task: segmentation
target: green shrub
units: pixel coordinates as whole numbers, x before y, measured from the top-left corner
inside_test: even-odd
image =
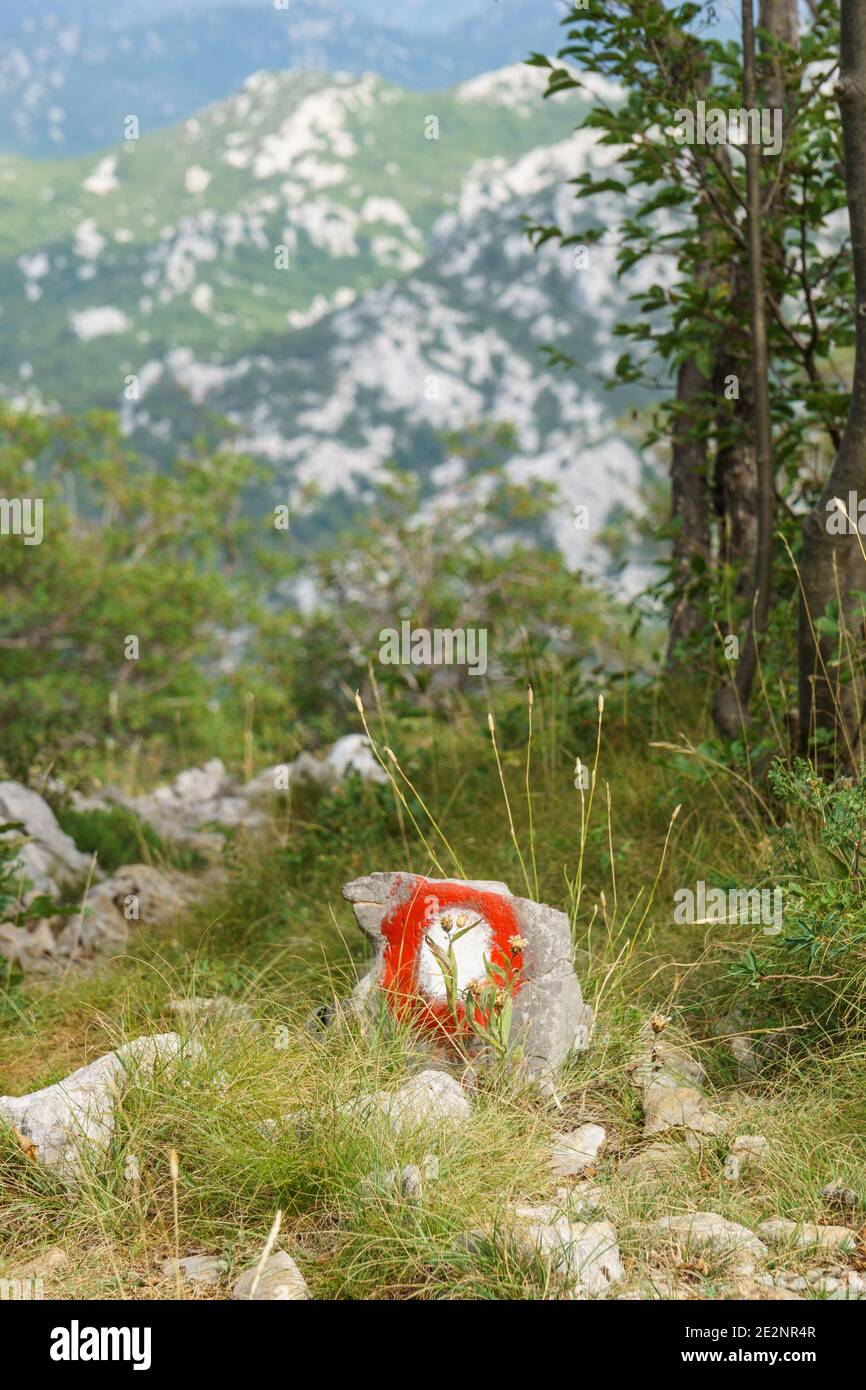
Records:
[[[754,991],[760,992],[771,1014],[788,1023],[794,1017],[805,1030],[804,1038],[847,1030],[861,1031],[866,1020],[866,895],[864,854],[866,831],[866,784],[860,780],[842,777],[831,783],[822,780],[808,761],[796,758],[790,767],[778,761],[769,770],[770,787],[787,811],[787,822],[775,832],[777,881],[785,887],[784,933],[752,947],[733,970]]]
[[[70,805],[58,804],[54,810],[62,829],[71,837],[81,852],[97,855],[98,864],[106,873],[112,873],[123,865],[155,860],[179,867],[194,867],[199,857],[193,853],[168,846],[152,827],[141,820],[134,812],[122,806],[77,810]]]

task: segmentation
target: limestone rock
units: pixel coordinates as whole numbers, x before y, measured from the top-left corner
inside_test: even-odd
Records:
[[[123,1082],[130,1076],[152,1071],[159,1065],[167,1065],[181,1053],[181,1040],[174,1032],[137,1039],[77,1070],[62,1081],[22,1097],[0,1097],[0,1116],[36,1147],[36,1158],[69,1181],[82,1176],[87,1150],[105,1152],[114,1132],[115,1109]]]
[[[303,751],[297,757],[291,765],[291,773],[294,780],[303,782],[320,783],[327,781],[328,775],[321,760],[313,754]]]
[[[423,1185],[421,1169],[416,1164],[405,1164],[400,1172],[400,1190],[405,1200],[416,1203],[421,1201]]]
[[[644,1134],[648,1136],[660,1133],[673,1128],[683,1128],[699,1134],[716,1135],[723,1133],[726,1126],[724,1119],[710,1110],[706,1099],[696,1088],[654,1083],[644,1091],[643,1101],[645,1121]]]
[[[667,1181],[671,1173],[682,1168],[683,1160],[683,1150],[675,1145],[656,1142],[647,1146],[620,1163],[617,1170],[619,1177],[638,1183],[649,1183],[654,1184]]]
[[[783,1219],[774,1219],[761,1222],[758,1228],[763,1238],[771,1245],[792,1245],[798,1247],[818,1246],[827,1251],[846,1252],[856,1248],[857,1236],[855,1231],[847,1227],[830,1225],[826,1226],[804,1223]]]
[[[246,1270],[235,1283],[231,1296],[234,1300],[275,1301],[299,1301],[310,1299],[309,1289],[296,1263],[286,1252],[277,1252],[270,1255],[264,1263],[260,1277],[256,1280],[257,1264]]]
[[[625,1290],[615,1296],[617,1301],[679,1301],[689,1297],[689,1289],[668,1271],[649,1270],[643,1272],[637,1286]]]
[[[667,1235],[687,1248],[708,1248],[717,1253],[736,1256],[739,1264],[763,1259],[767,1253],[767,1246],[749,1229],[712,1212],[699,1212],[691,1214],[664,1217],[654,1223],[653,1230],[660,1235]]]
[[[426,1127],[439,1125],[458,1126],[471,1117],[471,1105],[455,1078],[443,1071],[428,1069],[419,1073],[394,1092],[381,1091],[352,1100],[342,1107],[343,1113],[363,1116],[376,1110],[387,1119],[397,1134],[411,1133]]]
[[[358,1194],[362,1201],[369,1204],[385,1199],[392,1200],[398,1196],[407,1202],[418,1203],[422,1200],[423,1182],[421,1168],[414,1164],[406,1164],[401,1168],[395,1167],[384,1172],[375,1172],[364,1177],[358,1185]]]
[[[842,1291],[844,1287],[843,1280],[837,1276],[825,1275],[821,1275],[819,1278],[810,1280],[810,1287],[813,1291],[833,1295]]]
[[[748,1159],[764,1159],[769,1147],[769,1141],[763,1135],[741,1135],[734,1138],[730,1152]]]
[[[737,1064],[738,1074],[738,1079],[741,1084],[748,1084],[757,1076],[761,1068],[761,1062],[750,1037],[745,1034],[734,1034],[728,1040],[729,1049]]]
[[[246,784],[233,780],[220,759],[211,759],[201,767],[184,770],[170,782],[139,796],[128,796],[115,789],[106,789],[102,801],[115,801],[133,811],[165,839],[200,850],[213,857],[215,848],[212,836],[201,828],[209,825],[232,829],[254,829],[267,824],[265,801],[303,780],[320,784],[342,780],[353,770],[365,779],[380,782],[388,780],[376,761],[365,735],[351,734],[338,740],[323,761],[304,751],[293,762],[265,768]]]
[[[58,965],[56,957],[56,940],[47,922],[41,921],[31,927],[17,927],[11,923],[0,923],[0,957],[19,966],[25,973],[38,974],[48,974],[56,972]]]
[[[706,1079],[702,1064],[681,1048],[663,1038],[650,1020],[643,1027],[640,1035],[638,1055],[631,1069],[634,1082],[640,1091],[645,1120],[644,1133],[647,1137],[680,1127],[694,1135],[717,1135],[725,1131],[725,1121],[711,1110],[699,1088]],[[663,1018],[657,1027],[663,1027],[668,1021]]]
[[[351,772],[356,772],[365,780],[380,783],[386,783],[388,778],[376,759],[366,736],[361,734],[350,734],[338,739],[325,758],[324,767],[326,772],[338,779],[343,780]]]
[[[509,1210],[506,1238],[524,1253],[540,1256],[557,1275],[566,1278],[573,1293],[584,1296],[598,1296],[625,1278],[620,1256],[617,1233],[613,1225],[607,1221],[584,1223],[573,1222],[546,1203],[539,1206],[518,1206]]]
[[[795,1292],[802,1292],[810,1287],[808,1279],[804,1276],[791,1271],[777,1271],[774,1275],[758,1276],[760,1282],[765,1282],[769,1284]]]
[[[828,1205],[844,1209],[856,1210],[861,1204],[859,1195],[855,1190],[845,1185],[841,1179],[837,1177],[823,1188],[821,1194]]]
[[[40,894],[54,894],[60,888],[85,879],[90,867],[90,857],[78,851],[73,841],[61,828],[50,806],[38,793],[14,781],[0,782],[0,824],[19,822],[26,828],[21,832],[9,832],[9,836],[19,833],[24,840],[19,857],[22,874],[33,885],[22,897],[27,903]]]
[[[646,1091],[657,1086],[672,1088],[690,1087],[699,1088],[706,1083],[706,1074],[702,1064],[683,1049],[668,1041],[654,1032],[651,1024],[645,1024],[641,1031],[639,1055],[632,1069],[633,1080],[640,1090]]]
[[[171,783],[158,786],[151,791],[137,796],[127,796],[114,789],[106,789],[105,798],[126,806],[148,824],[163,838],[178,843],[192,845],[190,838],[204,826],[214,825],[232,829],[239,827],[255,828],[265,823],[265,817],[231,780],[221,760],[212,759],[199,768],[187,769],[178,774]]]
[[[740,1008],[734,1008],[718,1021],[714,1031],[724,1042],[737,1064],[738,1081],[743,1085],[748,1086],[755,1080],[762,1068],[762,1062],[751,1037],[747,1030],[748,1020],[745,1011]]]
[[[152,866],[140,864],[124,866],[90,890],[84,902],[84,912],[73,914],[61,933],[57,945],[58,954],[104,954],[124,949],[130,936],[137,928],[161,925],[172,920],[182,912],[187,900],[180,886],[181,876],[156,869]]]
[[[724,1177],[730,1181],[737,1181],[746,1167],[757,1163],[763,1160],[769,1147],[767,1139],[763,1136],[757,1135],[742,1135],[736,1137],[725,1160],[724,1169]]]
[[[745,1276],[735,1281],[728,1289],[725,1296],[733,1300],[742,1301],[802,1301],[802,1295],[795,1290],[781,1286],[764,1284],[755,1279]]]
[[[330,784],[343,780],[352,773],[357,773],[363,780],[383,783],[387,781],[386,775],[377,761],[366,736],[361,734],[351,734],[338,739],[323,760],[304,750],[291,763],[277,764],[265,769],[238,791],[249,800],[264,800],[279,792],[293,788],[298,782],[307,782],[316,785]]]
[[[242,796],[249,801],[266,800],[273,795],[286,791],[292,782],[291,765],[287,764],[276,764],[263,769],[241,787],[239,791]]]
[[[375,1201],[384,1197],[393,1198],[399,1194],[406,1202],[421,1203],[425,1183],[437,1179],[439,1172],[439,1162],[437,1156],[432,1154],[425,1154],[420,1165],[408,1163],[401,1168],[395,1167],[383,1173],[373,1173],[364,1178],[359,1185],[359,1194],[365,1202]]]
[[[185,770],[178,774],[171,785],[175,794],[180,800],[205,802],[215,800],[228,785],[228,776],[224,765],[220,759],[216,758],[210,760],[201,767]]]
[[[357,1096],[337,1106],[337,1114],[367,1123],[378,1116],[385,1119],[397,1135],[408,1135],[439,1126],[450,1128],[458,1127],[471,1117],[472,1108],[458,1081],[450,1074],[430,1068],[417,1074],[394,1092],[383,1090]],[[313,1106],[283,1114],[279,1122],[265,1119],[258,1127],[260,1133],[269,1138],[277,1138],[281,1128],[289,1128],[302,1135],[324,1114]]]
[[[419,911],[424,903],[434,906],[444,895],[447,905],[438,916],[462,909],[479,917],[479,938],[463,937],[469,979],[458,975],[458,987],[462,989],[483,970],[484,933],[491,930],[487,917],[498,911],[513,915],[517,935],[523,943],[519,986],[513,995],[512,1040],[522,1048],[522,1064],[527,1078],[551,1089],[558,1069],[572,1051],[588,1047],[593,1012],[585,1003],[573,968],[570,926],[566,915],[544,905],[514,896],[502,882],[423,879],[407,873],[375,873],[345,885],[342,894],[352,903],[357,922],[373,943],[374,957],[370,970],[360,981],[351,999],[355,1010],[378,1009],[385,1000],[384,984],[387,943],[382,922],[402,912]],[[417,950],[416,985],[422,998],[435,1003],[440,1000],[441,975],[432,957],[425,962],[426,947],[416,942],[413,949]],[[429,920],[433,931],[437,918],[435,910]]]
[[[585,1181],[581,1183],[556,1189],[555,1204],[561,1214],[565,1215],[571,1220],[594,1219],[604,1209],[604,1190],[595,1182]]]
[[[555,1134],[550,1166],[556,1177],[567,1177],[577,1175],[595,1163],[607,1137],[603,1127],[595,1124],[586,1124],[571,1132]]]
[[[866,1300],[866,1276],[862,1273],[855,1271],[848,1271],[841,1282],[839,1288],[830,1292],[829,1297],[835,1301],[861,1301]]]
[[[208,1255],[193,1255],[178,1259],[172,1258],[166,1259],[161,1266],[164,1277],[174,1279],[179,1272],[182,1279],[188,1283],[207,1286],[220,1282],[224,1269],[223,1263],[219,1257]]]
[[[16,1266],[9,1271],[8,1277],[17,1279],[36,1278],[42,1278],[68,1262],[69,1257],[66,1251],[58,1246],[53,1246],[40,1254]]]

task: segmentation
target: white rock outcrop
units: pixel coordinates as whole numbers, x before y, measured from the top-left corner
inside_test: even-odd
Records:
[[[179,1059],[184,1045],[176,1033],[168,1033],[138,1038],[103,1056],[57,1083],[21,1097],[0,1096],[0,1121],[13,1126],[22,1145],[26,1145],[32,1157],[72,1181],[81,1177],[91,1153],[106,1152],[113,1136],[116,1109],[124,1083],[135,1077],[146,1075]]]
[[[773,1246],[789,1245],[800,1248],[817,1246],[826,1251],[847,1253],[857,1248],[857,1233],[849,1227],[834,1225],[819,1225],[778,1218],[764,1221],[757,1228],[763,1239]]]
[[[604,1128],[596,1124],[588,1123],[571,1132],[555,1134],[551,1158],[551,1169],[556,1177],[571,1177],[583,1172],[595,1163],[605,1142],[606,1134]]]
[[[37,792],[14,781],[0,782],[0,824],[20,822],[25,828],[19,833],[24,841],[19,854],[22,876],[33,885],[22,895],[25,902],[40,894],[55,894],[59,888],[75,884],[84,879],[90,867],[90,858],[78,850],[73,841],[61,828],[50,806]]]
[[[766,1244],[747,1228],[729,1220],[714,1212],[698,1212],[689,1214],[664,1217],[654,1223],[653,1230],[659,1235],[665,1235],[686,1249],[708,1248],[718,1254],[732,1256],[739,1267],[750,1270],[769,1253]]]
[[[240,1276],[234,1285],[231,1296],[234,1300],[273,1301],[302,1301],[311,1297],[308,1287],[296,1263],[286,1252],[279,1251],[267,1257],[260,1271],[257,1265],[251,1267]]]
[[[179,915],[188,899],[180,884],[185,882],[181,874],[142,864],[124,866],[89,890],[83,904],[83,911],[72,915],[58,937],[55,953],[59,956],[102,954],[124,949],[131,933],[139,928],[160,925]]]
[[[551,1204],[535,1206],[518,1206],[509,1210],[505,1238],[523,1253],[541,1257],[556,1275],[566,1280],[573,1296],[582,1297],[603,1295],[613,1286],[623,1281],[625,1275],[619,1251],[617,1231],[609,1221],[575,1222]]]
[[[392,1093],[384,1090],[352,1100],[342,1107],[342,1113],[363,1116],[377,1112],[384,1116],[396,1134],[408,1134],[427,1127],[439,1125],[458,1126],[470,1119],[472,1108],[458,1081],[451,1075],[440,1070],[425,1069]]]

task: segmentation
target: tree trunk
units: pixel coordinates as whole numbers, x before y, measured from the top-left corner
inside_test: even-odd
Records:
[[[846,185],[851,232],[856,302],[856,336],[854,376],[847,420],[834,465],[817,505],[804,522],[801,568],[802,589],[799,630],[799,707],[801,748],[808,752],[812,733],[818,730],[836,730],[839,754],[850,769],[860,765],[860,732],[864,693],[860,679],[839,685],[831,663],[836,657],[838,639],[818,635],[814,626],[832,600],[840,601],[840,623],[846,627],[860,659],[863,650],[860,606],[851,596],[853,591],[866,589],[866,569],[858,533],[856,510],[843,535],[828,532],[829,504],[838,496],[850,513],[849,492],[866,498],[866,6],[862,0],[841,0],[841,74],[837,89],[843,128]]]
[[[759,15],[759,28],[781,42],[793,48],[799,45],[800,27],[797,0],[761,0]],[[790,94],[784,62],[777,56],[770,53],[762,42],[761,65],[765,103],[771,109],[781,109],[787,112],[790,102]]]
[[[673,573],[677,592],[669,620],[666,666],[669,673],[678,667],[677,647],[705,625],[705,618],[694,598],[695,558],[711,563],[712,551],[710,520],[711,504],[706,430],[702,419],[706,414],[705,397],[712,384],[699,367],[697,357],[693,356],[682,361],[677,374],[676,404],[671,429],[671,517],[676,527],[673,542]],[[696,96],[705,96],[709,69],[699,68],[697,72],[687,63],[684,71],[675,70],[680,86],[680,102],[686,102],[692,85]],[[705,249],[710,229],[708,205],[704,199],[698,209],[698,243]],[[695,271],[695,280],[706,288],[711,274],[709,256],[700,256]]]
[[[714,387],[719,403],[716,422],[717,444],[714,481],[715,503],[720,525],[719,556],[721,564],[736,571],[735,596],[738,605],[751,606],[757,553],[757,472],[754,442],[753,388],[748,369],[744,370],[749,345],[747,333],[736,331],[736,342],[728,341],[725,351],[717,357],[714,375]],[[735,264],[730,282],[730,300],[738,318],[745,320],[749,312],[748,278],[743,268]],[[724,394],[732,376],[737,378],[738,392],[731,411]]]
[[[741,731],[748,717],[748,705],[757,665],[757,636],[765,630],[770,607],[772,572],[772,538],[774,519],[774,487],[769,389],[769,371],[761,217],[762,211],[760,168],[761,150],[757,143],[750,140],[745,149],[747,185],[747,233],[751,319],[752,382],[755,458],[757,532],[752,611],[749,618],[745,645],[740,657],[734,681],[727,683],[718,690],[713,702],[713,715],[718,728],[727,737],[733,738]],[[743,51],[744,105],[750,110],[758,105],[753,12],[753,0],[743,0]]]
[[[675,650],[678,643],[688,639],[704,623],[699,609],[690,595],[694,580],[693,560],[696,556],[710,562],[709,487],[707,477],[707,449],[705,439],[696,434],[697,405],[708,384],[694,358],[687,358],[680,367],[677,382],[677,411],[673,422],[671,456],[671,515],[679,527],[673,541],[673,557],[678,596],[671,614],[666,665],[670,671],[678,665]]]

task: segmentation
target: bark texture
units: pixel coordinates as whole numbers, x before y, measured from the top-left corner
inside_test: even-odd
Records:
[[[708,383],[693,358],[689,358],[680,366],[677,383],[677,413],[673,425],[671,459],[671,513],[678,526],[673,545],[674,566],[677,585],[677,596],[670,619],[668,650],[668,668],[676,665],[675,650],[678,643],[687,639],[697,631],[704,620],[690,593],[694,577],[693,561],[696,556],[710,562],[710,500],[707,476],[707,440],[696,435],[694,419],[698,402]]]
[[[749,700],[757,666],[757,637],[765,629],[770,608],[772,577],[772,542],[775,502],[769,388],[769,356],[767,332],[762,231],[761,148],[750,140],[746,150],[748,281],[750,302],[752,413],[754,448],[755,520],[756,526],[752,606],[746,638],[734,679],[719,688],[713,702],[713,716],[721,734],[736,738],[747,718]],[[758,96],[753,9],[753,0],[743,0],[743,56],[744,102],[747,109],[757,108]]]
[[[841,683],[833,663],[838,655],[838,639],[817,634],[814,624],[833,600],[839,602],[854,665],[863,661],[863,637],[860,604],[851,598],[854,590],[866,590],[866,567],[857,530],[839,535],[828,531],[829,503],[838,496],[849,510],[849,492],[866,497],[866,3],[862,0],[841,0],[841,61],[838,97],[843,126],[846,186],[850,220],[855,290],[856,342],[854,376],[847,420],[833,468],[816,506],[803,523],[802,586],[799,631],[799,706],[801,747],[805,753],[814,730],[836,730],[838,754],[850,769],[859,766],[864,695],[862,679]]]

